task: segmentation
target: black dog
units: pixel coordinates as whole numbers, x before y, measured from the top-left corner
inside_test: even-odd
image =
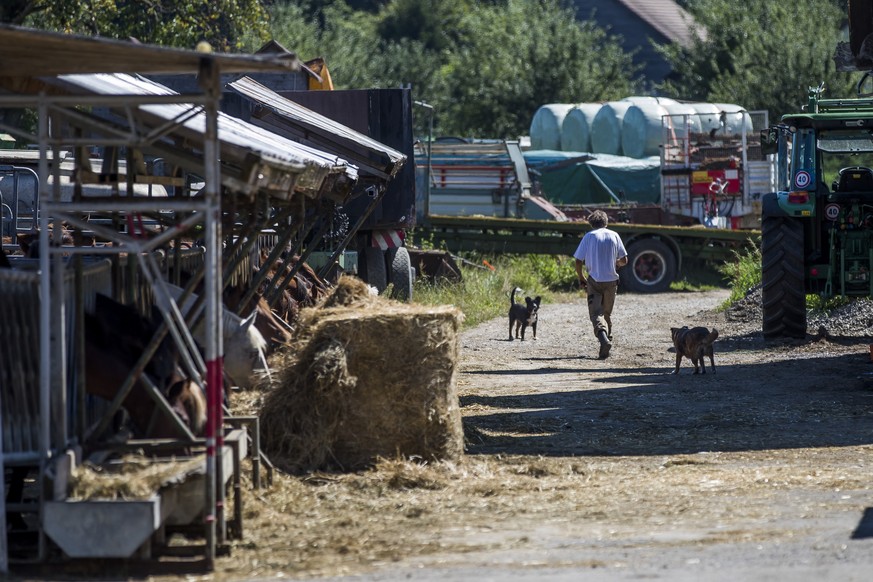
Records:
[[[537,327],[538,311],[541,301],[540,295],[533,299],[530,297],[525,297],[525,304],[515,303],[515,296],[516,292],[521,290],[517,287],[513,289],[511,296],[509,315],[509,341],[513,341],[513,339],[525,340],[525,332],[528,326],[532,327],[533,339],[536,339],[536,331]],[[515,334],[513,337],[513,326],[515,329]]]

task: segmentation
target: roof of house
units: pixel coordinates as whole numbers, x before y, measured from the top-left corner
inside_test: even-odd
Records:
[[[690,46],[695,34],[702,39],[706,39],[706,29],[695,21],[693,16],[672,0],[616,0],[642,19],[664,36],[686,48]]]

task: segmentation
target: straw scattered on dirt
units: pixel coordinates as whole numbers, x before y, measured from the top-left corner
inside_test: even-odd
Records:
[[[597,360],[597,344],[584,312],[584,302],[541,307],[537,341],[506,341],[504,317],[462,332],[456,381],[467,452],[458,459],[431,462],[386,455],[369,468],[354,472],[311,471],[293,476],[279,473],[272,488],[252,491],[246,474],[245,539],[232,542],[231,555],[219,558],[213,579],[230,580],[253,577],[312,578],[411,568],[501,564],[500,568],[527,568],[537,564],[565,568],[614,568],[622,572],[654,572],[686,568],[688,555],[706,555],[713,561],[767,565],[766,559],[826,565],[870,555],[844,543],[849,532],[832,527],[833,519],[855,522],[871,504],[870,468],[873,464],[873,404],[868,321],[848,307],[826,322],[834,332],[786,342],[766,342],[760,335],[760,319],[736,309],[726,313],[715,310],[727,296],[726,291],[648,296],[620,294],[614,318],[615,346],[608,361]],[[693,375],[686,361],[676,376],[668,328],[683,324],[717,327],[716,374]],[[249,393],[247,406],[257,408],[264,393]]]
[[[111,465],[95,465],[87,463],[75,468],[71,475],[69,486],[69,497],[73,500],[91,500],[98,499],[121,500],[140,500],[150,498],[169,482],[181,479],[192,471],[203,470],[203,458],[154,460],[144,457],[126,456]]]

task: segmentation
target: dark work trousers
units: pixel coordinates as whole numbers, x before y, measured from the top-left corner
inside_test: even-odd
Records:
[[[611,314],[614,306],[618,285],[618,281],[614,281],[599,283],[589,276],[587,278],[587,301],[590,321],[592,322],[595,338],[600,331],[606,331],[609,338],[612,339],[612,331]]]

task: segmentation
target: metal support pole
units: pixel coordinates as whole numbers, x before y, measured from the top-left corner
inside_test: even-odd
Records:
[[[0,482],[0,505],[2,505],[0,513],[0,575],[4,575],[8,573],[8,546],[6,528],[6,504],[5,481],[5,477]],[[2,415],[0,415],[0,474],[5,475],[3,446],[3,424]],[[0,394],[0,407],[2,407],[2,394]]]
[[[273,288],[271,294],[267,299],[270,308],[274,308],[281,298],[282,294],[299,271],[310,255],[330,229],[330,225],[326,220],[314,237],[311,243],[300,256],[299,259],[284,278],[279,285]]]
[[[308,223],[301,223],[297,230],[298,234],[297,239],[292,247],[285,257],[289,259],[294,257],[302,247],[305,239],[314,227],[315,221],[313,220]],[[282,293],[276,290],[285,280],[280,278],[280,273],[277,273],[270,281],[265,284],[262,294],[263,298],[272,306],[271,301],[277,300]],[[255,294],[251,289],[249,299]],[[287,280],[290,282],[291,275]],[[281,288],[284,289],[287,283]]]
[[[416,101],[413,103],[429,110],[429,129],[428,138],[427,161],[427,179],[425,207],[425,222],[430,215],[431,187],[432,177],[432,156],[433,134],[434,107],[426,102]]]
[[[207,456],[206,461],[206,565],[213,571],[216,552],[218,518],[221,511],[223,481],[220,476],[222,443],[222,408],[223,368],[222,355],[223,347],[222,320],[220,312],[221,286],[221,224],[219,148],[218,135],[218,109],[220,72],[214,61],[202,60],[200,70],[199,81],[204,92],[210,97],[205,104],[204,169],[205,185],[203,190],[206,206],[205,242],[206,246],[205,266],[206,326],[206,377],[208,408],[208,417],[206,431]]]
[[[43,480],[48,465],[51,443],[51,387],[53,382],[51,363],[52,354],[51,335],[51,299],[50,257],[48,251],[48,231],[49,217],[45,212],[39,214],[39,247],[42,252],[39,257],[40,271],[40,431],[39,447],[40,451],[39,473],[37,480],[39,488],[39,517],[38,560],[44,561],[46,553],[46,538],[42,525],[43,508],[46,501]],[[39,113],[39,183],[40,199],[45,200],[49,196],[48,183],[48,155],[47,146],[49,137],[48,110],[45,96],[41,94],[38,107]]]
[[[299,228],[293,228],[289,227],[281,230],[276,244],[253,278],[246,293],[237,307],[237,314],[241,314],[245,312],[261,284],[266,278],[268,274],[270,266],[276,261]],[[277,224],[288,218],[293,210],[290,205],[282,210],[276,218]]]

